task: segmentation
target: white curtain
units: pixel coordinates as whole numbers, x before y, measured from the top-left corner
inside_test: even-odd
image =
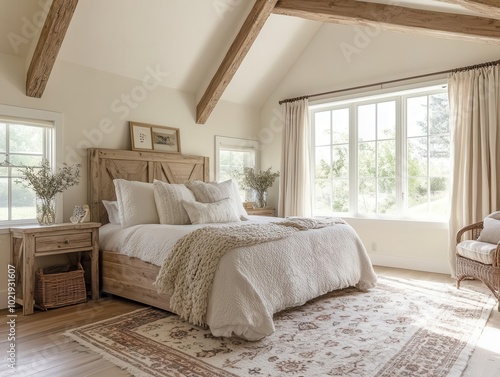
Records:
[[[311,135],[309,121],[308,98],[304,98],[289,102],[281,103],[285,124],[283,133],[281,170],[278,214],[283,217],[290,216],[311,216],[310,173],[310,139]]]
[[[453,178],[450,221],[449,225],[450,233],[450,243],[449,258],[452,275],[455,278],[456,266],[455,256],[456,234],[461,227],[480,221],[487,215],[492,212],[500,209],[500,193],[499,189],[500,169],[500,97],[499,64],[453,73],[449,79],[450,125],[452,133],[453,151]]]

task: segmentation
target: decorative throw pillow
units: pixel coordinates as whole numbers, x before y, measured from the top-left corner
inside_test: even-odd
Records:
[[[149,224],[153,223],[158,224],[159,220],[154,197],[154,188],[153,183],[140,182],[136,181],[130,181],[123,179],[115,179],[114,182],[118,205],[121,226],[124,228],[140,224]]]
[[[117,201],[113,201],[103,200],[102,202],[107,212],[109,221],[112,224],[116,224],[120,225],[120,216],[118,208],[118,203]]]
[[[478,239],[478,241],[496,244],[500,241],[500,211],[492,213],[486,217],[483,221],[483,229]]]
[[[217,223],[221,223],[236,222],[240,221],[239,216],[235,213],[232,202],[230,198],[226,198],[216,202],[210,203],[191,202],[183,200],[182,203],[189,216],[192,224]]]
[[[221,183],[215,182],[192,181],[186,182],[186,186],[192,191],[197,201],[203,203],[212,203],[226,198],[230,198],[234,210],[241,220],[248,220],[247,215],[240,198],[237,183],[232,180],[228,180]]]
[[[188,202],[195,202],[195,195],[183,184],[170,184],[156,179],[153,184],[154,188],[154,196],[157,210],[161,224],[179,225],[190,224],[190,219],[182,203],[182,199]]]

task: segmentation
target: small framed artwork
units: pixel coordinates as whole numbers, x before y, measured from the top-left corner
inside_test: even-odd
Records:
[[[153,151],[152,130],[151,132],[152,126],[147,124],[133,122],[129,122],[130,127],[130,131],[131,141],[132,150],[146,150]]]
[[[180,136],[180,130],[176,128],[167,127],[159,126],[151,126],[152,139],[154,151],[176,153],[181,153]]]

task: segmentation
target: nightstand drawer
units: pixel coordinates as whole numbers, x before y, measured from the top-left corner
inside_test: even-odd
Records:
[[[54,252],[56,250],[62,250],[78,248],[91,247],[92,245],[91,232],[81,232],[77,233],[74,233],[40,236],[36,238],[35,249],[36,253],[50,252]]]
[[[265,216],[274,217],[275,215],[275,209],[273,208],[255,208],[253,209],[246,209],[248,215],[252,215]]]

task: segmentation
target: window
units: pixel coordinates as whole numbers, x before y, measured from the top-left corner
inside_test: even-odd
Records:
[[[46,159],[53,164],[55,160],[55,134],[56,124],[61,122],[60,114],[36,110],[18,108],[4,105],[0,105],[0,224],[7,225],[13,223],[32,222],[36,219],[35,202],[35,194],[32,189],[24,187],[15,181],[21,177],[18,169],[21,165],[36,166],[40,164],[42,159]],[[60,202],[55,204],[61,209],[62,205]]]
[[[355,216],[396,218],[445,219],[448,213],[448,192],[450,181],[450,139],[447,88],[435,87],[377,96],[311,107],[314,145],[313,174],[314,199],[313,208],[315,215],[340,214],[350,214]]]
[[[216,150],[216,180],[220,182],[230,179],[235,179],[235,172],[242,172],[244,167],[250,167],[254,168],[259,166],[258,144],[257,141],[244,139],[225,137],[219,136],[215,136]],[[243,201],[252,201],[252,190],[239,190]],[[242,187],[241,182],[238,182],[239,186]]]

